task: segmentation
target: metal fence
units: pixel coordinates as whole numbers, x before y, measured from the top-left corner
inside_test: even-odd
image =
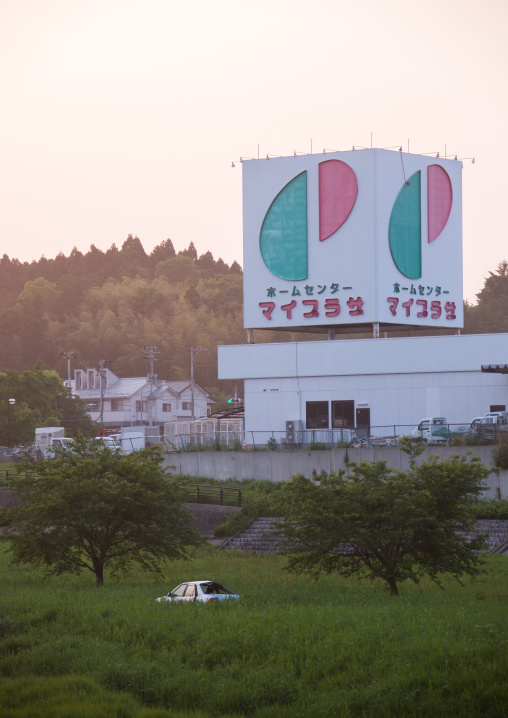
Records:
[[[211,504],[223,506],[236,506],[241,507],[242,503],[242,493],[240,489],[228,488],[192,484],[186,485],[186,496],[185,501],[191,503],[196,503]]]
[[[231,431],[224,430],[211,433],[186,433],[164,436],[166,451],[230,450],[251,449],[283,450],[358,447],[399,446],[401,437],[409,437],[416,441],[421,441],[434,445],[482,445],[493,444],[506,437],[508,442],[508,426],[484,425],[477,425],[472,428],[470,423],[456,424],[447,423],[434,428],[429,432],[418,432],[414,425],[391,425],[351,428],[329,429],[300,429],[292,432],[271,430],[241,431],[236,427]]]

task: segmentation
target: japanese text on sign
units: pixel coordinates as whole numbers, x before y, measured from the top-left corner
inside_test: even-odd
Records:
[[[328,298],[321,302],[317,299],[305,300],[301,300],[301,306],[303,310],[303,317],[306,319],[316,318],[320,316],[320,312],[329,318],[339,316],[341,309],[339,298]],[[350,297],[345,303],[348,308],[348,314],[352,316],[364,315],[364,301],[361,296],[356,298]],[[276,307],[276,302],[261,302],[258,304],[267,320],[272,320],[272,314]],[[293,311],[299,306],[298,301],[294,299],[290,302],[279,307],[285,313],[288,320],[293,320]]]
[[[443,304],[440,300],[435,300],[415,299],[412,297],[406,301],[401,302],[399,297],[387,297],[391,314],[395,317],[398,313],[408,318],[416,314],[416,318],[425,318],[429,317],[435,320],[440,319],[444,308],[446,320],[456,320],[456,303],[448,301]]]
[[[309,285],[309,284],[299,288],[295,284],[292,288],[292,290],[286,289],[278,289],[272,286],[267,288],[267,297],[272,298],[276,297],[277,294],[288,294],[293,297],[298,296],[309,296],[322,295],[328,288],[329,294],[336,294],[341,288],[339,283],[331,283],[329,286],[325,284]],[[341,289],[351,291],[352,287],[343,285]]]

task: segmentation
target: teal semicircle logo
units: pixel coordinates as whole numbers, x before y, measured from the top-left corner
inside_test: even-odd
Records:
[[[396,199],[391,214],[389,226],[389,239],[390,249],[394,263],[402,274],[411,279],[417,279],[421,277],[422,270],[421,249],[421,171],[416,171],[403,186]]]
[[[268,209],[260,231],[260,250],[264,263],[271,273],[282,279],[294,281],[304,279],[308,277],[307,218],[307,172],[303,171],[289,182],[277,195]]]

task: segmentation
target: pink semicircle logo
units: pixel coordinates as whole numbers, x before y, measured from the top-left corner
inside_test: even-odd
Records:
[[[353,169],[342,160],[327,160],[319,164],[319,240],[323,241],[336,232],[344,223],[353,209],[358,193],[358,185],[356,175]]]
[[[440,235],[447,223],[451,211],[453,196],[451,181],[447,172],[440,165],[434,164],[428,167],[427,172],[428,194],[428,242],[431,243]]]

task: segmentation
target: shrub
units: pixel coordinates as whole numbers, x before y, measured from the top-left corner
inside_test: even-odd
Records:
[[[274,517],[282,515],[281,504],[281,490],[284,483],[277,483],[267,480],[246,480],[238,483],[242,490],[242,509],[231,516],[214,530],[214,536],[219,537],[232,536],[247,527],[252,521],[260,516]]]
[[[508,437],[500,436],[493,451],[493,457],[495,466],[501,469],[508,469]]]
[[[481,500],[476,503],[473,509],[476,519],[487,519],[508,520],[508,500],[488,499],[490,500]]]

